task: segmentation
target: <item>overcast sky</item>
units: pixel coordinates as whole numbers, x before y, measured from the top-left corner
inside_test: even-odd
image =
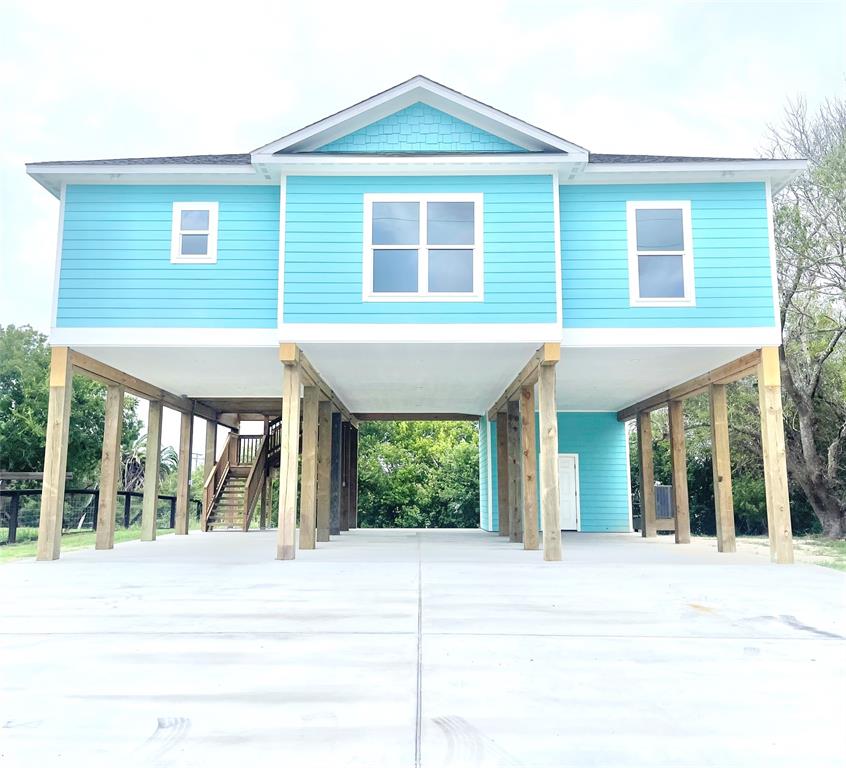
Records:
[[[786,100],[803,94],[812,105],[843,92],[846,75],[846,3],[840,1],[764,2],[497,2],[399,2],[209,2],[57,2],[0,0],[0,323],[28,324],[49,331],[58,201],[24,174],[24,162],[35,161],[229,152],[245,152],[420,73],[597,152],[615,152],[755,156],[763,146],[767,123],[778,122]]]

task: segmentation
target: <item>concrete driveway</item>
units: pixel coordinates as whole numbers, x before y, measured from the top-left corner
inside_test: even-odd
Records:
[[[477,766],[844,766],[846,754],[842,739],[846,697],[846,574],[808,565],[773,566],[757,556],[729,555],[626,535],[572,535],[565,538],[565,562],[551,565],[494,535],[476,531],[370,531],[359,529],[288,562],[273,561],[275,532],[198,534],[118,545],[112,552],[74,551],[55,563],[21,562],[0,566],[0,762],[4,766],[218,766]]]

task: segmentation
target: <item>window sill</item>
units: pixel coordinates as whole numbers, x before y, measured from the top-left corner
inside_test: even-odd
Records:
[[[171,257],[170,263],[175,264],[213,264],[217,263],[217,258],[215,257],[189,258],[183,257]]]
[[[476,302],[482,302],[484,299],[483,295],[474,293],[470,294],[439,293],[421,294],[380,293],[378,294],[364,294],[362,298],[364,302]]]
[[[658,308],[663,307],[671,308],[686,307],[696,307],[695,299],[691,298],[689,299],[634,299],[630,300],[630,307],[637,307]]]

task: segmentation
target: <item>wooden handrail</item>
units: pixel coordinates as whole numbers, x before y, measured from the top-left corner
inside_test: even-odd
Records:
[[[230,433],[220,459],[204,484],[202,527],[203,532],[207,530],[207,522],[213,506],[223,488],[231,466],[231,458],[233,450],[237,451],[238,434]]]
[[[264,436],[259,436],[261,440],[244,487],[243,530],[248,531],[253,510],[265,479],[266,470],[268,439]]]

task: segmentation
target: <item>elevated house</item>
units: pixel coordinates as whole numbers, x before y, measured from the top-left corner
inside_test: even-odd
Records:
[[[155,539],[155,498],[162,406],[182,412],[177,532],[188,533],[187,494],[192,415],[236,429],[241,418],[265,418],[265,436],[249,439],[234,432],[216,464],[215,428],[208,430],[205,528],[248,527],[273,469],[281,474],[277,557],[286,559],[356,524],[356,429],[362,419],[470,417],[479,421],[481,526],[560,559],[562,531],[629,531],[632,524],[625,420],[637,419],[642,471],[644,536],[657,534],[649,412],[670,407],[677,542],[689,540],[683,417],[684,398],[708,390],[711,399],[717,531],[721,551],[735,549],[725,385],[745,375],[758,375],[770,543],[774,560],[789,563],[792,553],[777,351],[780,335],[771,196],[806,166],[803,161],[597,154],[420,75],[248,153],[36,163],[26,171],[60,201],[53,323],[50,407],[38,557],[59,556],[71,373],[83,372],[109,384],[101,487],[114,490],[121,393],[127,390],[152,402],[143,539]],[[112,547],[114,512],[109,492],[102,493],[98,546]]]

